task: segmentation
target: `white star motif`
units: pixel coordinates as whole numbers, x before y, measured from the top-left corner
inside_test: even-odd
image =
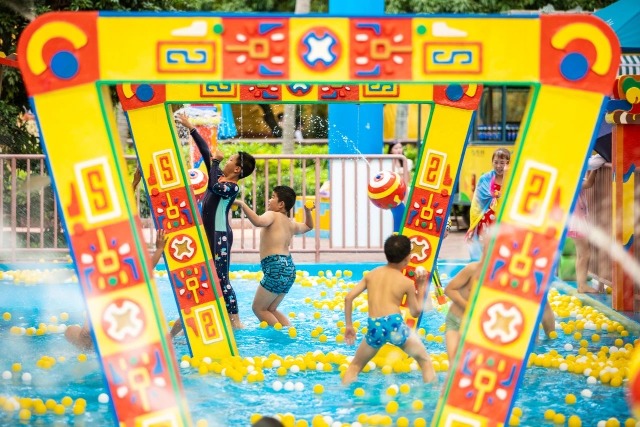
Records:
[[[518,326],[522,325],[523,321],[522,313],[515,305],[507,309],[502,303],[496,303],[488,308],[486,312],[489,316],[489,320],[482,324],[483,331],[488,338],[492,340],[498,338],[498,340],[504,344],[510,343],[519,336]]]
[[[337,58],[335,54],[331,51],[332,47],[336,44],[336,40],[330,35],[325,33],[320,39],[314,34],[307,35],[304,41],[309,50],[304,56],[304,58],[309,64],[314,65],[319,61],[323,62],[325,66],[332,64]]]

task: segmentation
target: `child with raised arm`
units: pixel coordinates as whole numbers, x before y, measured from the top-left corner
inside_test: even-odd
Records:
[[[289,322],[286,316],[277,310],[279,305],[291,288],[296,278],[296,269],[289,251],[289,247],[293,236],[311,231],[314,226],[312,212],[315,208],[315,203],[310,207],[304,206],[305,218],[305,223],[295,222],[290,217],[290,212],[296,202],[296,195],[293,189],[287,186],[275,186],[265,213],[260,215],[253,211],[244,201],[238,200],[234,202],[242,209],[249,220],[254,226],[262,228],[260,236],[260,250],[261,266],[264,276],[257,289],[252,306],[253,311],[260,321],[265,321],[270,325],[280,324],[288,327]]]
[[[384,248],[387,264],[370,271],[345,297],[345,341],[350,345],[354,344],[356,333],[352,323],[352,304],[355,298],[366,290],[368,294],[368,329],[367,334],[356,351],[355,355],[344,375],[342,382],[346,385],[356,380],[358,374],[363,368],[377,353],[385,343],[390,343],[402,349],[417,362],[421,369],[424,382],[432,382],[437,378],[429,355],[425,347],[416,334],[412,333],[404,321],[400,311],[400,305],[405,297],[411,316],[418,317],[423,309],[423,304],[427,290],[427,273],[416,271],[416,284],[402,273],[408,264],[411,251],[411,243],[408,237],[401,235],[392,235],[385,241]]]
[[[229,280],[230,253],[233,241],[233,233],[228,220],[230,208],[239,191],[238,181],[252,174],[255,168],[255,159],[250,154],[241,151],[231,156],[221,170],[220,163],[224,157],[223,153],[217,149],[213,156],[206,142],[198,133],[185,114],[178,114],[177,118],[180,123],[188,129],[196,144],[201,154],[209,176],[207,190],[202,200],[202,219],[209,244],[212,257],[231,323],[235,330],[243,327],[239,317],[239,313],[236,296]],[[182,322],[177,320],[171,331],[173,337],[182,330]]]

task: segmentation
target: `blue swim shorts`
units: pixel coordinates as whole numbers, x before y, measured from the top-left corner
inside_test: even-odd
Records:
[[[368,319],[368,330],[365,338],[367,343],[374,348],[379,348],[386,343],[390,343],[399,347],[404,345],[410,334],[410,330],[402,318],[401,314],[393,314],[388,316]]]
[[[296,278],[296,269],[292,259],[291,255],[271,255],[261,259],[261,266],[264,276],[260,283],[266,290],[275,294],[285,294],[289,292]]]

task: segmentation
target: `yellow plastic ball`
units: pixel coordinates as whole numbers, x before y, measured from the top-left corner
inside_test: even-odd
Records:
[[[557,339],[558,337],[558,335],[556,331],[551,331],[549,334],[549,338],[552,339]]]
[[[354,390],[354,396],[358,397],[362,397],[365,396],[365,390],[362,388],[359,387]]]
[[[512,414],[509,420],[509,421],[508,425],[511,426],[515,427],[520,425],[520,418],[517,416]]]
[[[27,421],[31,419],[31,411],[28,409],[21,409],[19,412],[18,416],[21,421]]]
[[[276,324],[275,322],[274,329],[277,330],[282,330],[283,325],[281,323],[277,322]]]
[[[86,362],[87,360],[87,355],[81,353],[81,354],[78,355],[77,358],[79,362]]]
[[[624,426],[627,427],[635,427],[637,422],[636,419],[632,418],[627,418],[629,419],[625,420]]]
[[[512,410],[512,414],[518,417],[522,417],[523,413],[522,409],[519,407],[514,407]]]
[[[600,335],[598,334],[593,334],[591,338],[593,342],[599,342],[600,340]]]
[[[268,327],[268,323],[265,321],[261,321],[259,325],[260,328],[264,329]]]
[[[420,417],[421,418],[416,418],[414,421],[414,427],[426,427],[427,425],[427,423],[425,419]]]
[[[605,424],[605,427],[620,427],[620,423],[618,419],[614,417],[612,417],[607,420]]]
[[[399,388],[400,393],[404,394],[408,394],[409,393],[411,389],[410,385],[405,383],[406,384],[401,384]]]
[[[409,427],[410,425],[408,418],[404,417],[399,417],[396,421],[396,426],[399,427]]]
[[[575,404],[577,400],[575,395],[570,393],[565,396],[565,403],[571,405]]]
[[[64,415],[65,413],[65,409],[64,405],[60,404],[56,404],[54,408],[53,409],[54,414],[59,415]]]
[[[320,384],[315,384],[313,388],[313,392],[316,394],[322,394],[324,391],[324,386]]]
[[[582,425],[582,421],[580,417],[576,415],[571,415],[568,420],[568,427],[581,427]]]
[[[556,424],[560,424],[562,425],[564,424],[566,419],[565,415],[560,413],[556,413],[553,418],[553,422]]]
[[[397,401],[391,401],[389,402],[388,402],[385,408],[386,412],[389,414],[393,414],[397,413],[398,409],[399,409],[399,405]]]
[[[61,404],[66,407],[68,407],[72,405],[73,403],[73,399],[69,396],[64,396],[61,400]]]
[[[12,317],[11,313],[7,312],[4,312],[2,316],[4,321],[10,321]]]
[[[208,427],[208,421],[205,419],[198,419],[196,423],[196,427]]]
[[[12,366],[12,371],[15,372],[20,372],[22,370],[22,366],[21,363],[13,363]]]
[[[544,418],[547,420],[553,420],[556,414],[554,410],[550,409],[547,409],[544,413]]]
[[[419,411],[423,410],[424,406],[424,405],[423,401],[419,400],[414,400],[411,405],[412,409],[415,411]]]

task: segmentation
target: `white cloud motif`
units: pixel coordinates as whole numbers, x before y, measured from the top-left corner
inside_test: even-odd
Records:
[[[183,37],[202,37],[206,36],[207,30],[207,25],[206,21],[201,20],[197,20],[192,23],[189,27],[185,27],[174,30],[171,33],[172,36]]]
[[[433,36],[438,37],[467,37],[468,33],[465,31],[449,27],[446,22],[435,22],[432,28],[432,32]]]

